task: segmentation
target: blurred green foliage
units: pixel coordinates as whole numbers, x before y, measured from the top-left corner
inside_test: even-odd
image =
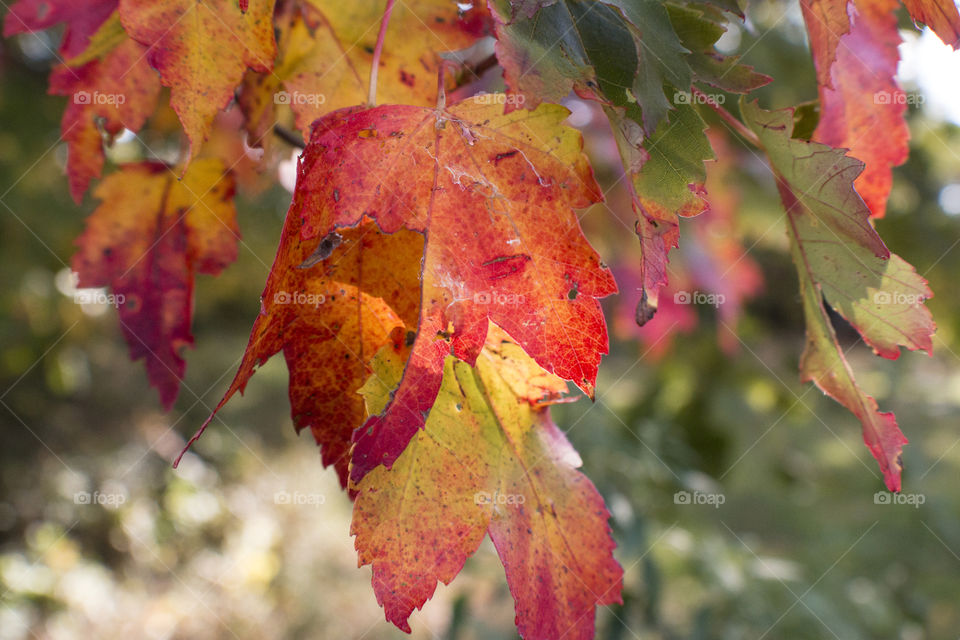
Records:
[[[358,571],[349,533],[350,503],[321,464],[309,436],[295,437],[288,415],[285,366],[276,358],[255,376],[245,397],[232,402],[175,472],[169,462],[222,393],[242,353],[290,197],[279,186],[252,198],[241,193],[238,204],[246,247],[223,277],[198,279],[195,337],[184,388],[174,411],[164,416],[139,364],[129,362],[112,309],[86,309],[67,296],[67,264],[92,199],[77,209],[67,194],[58,124],[64,100],[45,95],[49,53],[33,35],[5,42],[0,53],[0,240],[2,244],[0,312],[0,638],[401,638],[403,634],[382,621],[365,569]],[[956,430],[960,391],[960,303],[955,284],[960,268],[960,218],[947,215],[936,203],[943,185],[960,181],[960,130],[911,111],[912,156],[896,173],[888,216],[876,224],[889,245],[928,278],[937,296],[929,302],[939,326],[933,358],[907,353],[896,362],[880,361],[840,326],[839,333],[862,385],[895,414],[911,442],[904,452],[904,494],[924,497],[922,506],[875,504],[883,485],[853,417],[796,376],[803,332],[795,275],[786,253],[775,187],[758,159],[734,139],[743,244],[763,269],[766,291],[748,304],[732,355],[717,346],[718,320],[709,306],[699,311],[698,326],[655,361],[633,340],[616,340],[600,371],[598,399],[557,406],[554,416],[584,458],[584,469],[607,499],[625,577],[624,605],[600,611],[597,637],[659,639],[824,638],[913,640],[956,637],[960,624],[960,500],[953,484],[960,471],[960,435]],[[459,639],[515,637],[511,601],[496,556],[486,542],[459,578],[412,618],[414,636]],[[754,2],[750,6],[751,28],[738,31],[745,60],[778,80],[757,93],[764,107],[779,108],[816,98],[814,79],[797,12],[777,2]],[[602,254],[624,230],[597,207],[583,221]],[[722,505],[676,503],[682,492],[724,496]],[[619,176],[600,156],[597,172],[608,185]],[[283,497],[311,496],[312,505],[284,504]],[[144,145],[133,139],[125,153],[144,154]]]

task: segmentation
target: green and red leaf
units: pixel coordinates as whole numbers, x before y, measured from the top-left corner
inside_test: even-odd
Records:
[[[823,144],[791,139],[792,110],[765,112],[754,104],[740,103],[747,125],[756,133],[771,162],[787,216],[791,252],[798,272],[807,328],[807,343],[801,363],[801,374],[856,415],[862,423],[864,441],[879,464],[887,486],[892,492],[901,490],[901,446],[907,442],[891,413],[880,413],[875,400],[860,389],[837,339],[825,305],[829,305],[853,326],[864,340],[877,354],[887,358],[898,358],[901,347],[930,351],[935,327],[924,301],[932,296],[925,280],[910,265],[888,250],[870,223],[870,211],[852,186],[863,167],[863,163]]]

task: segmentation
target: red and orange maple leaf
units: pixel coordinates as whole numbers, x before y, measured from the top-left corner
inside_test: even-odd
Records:
[[[425,234],[418,331],[403,379],[383,416],[373,416],[355,435],[351,477],[356,481],[379,464],[390,466],[424,422],[439,389],[444,358],[448,353],[473,364],[483,345],[490,319],[505,329],[545,369],[574,382],[592,396],[600,356],[607,351],[606,325],[597,299],[616,291],[612,276],[583,236],[573,209],[586,207],[602,198],[582,150],[580,134],[559,124],[569,112],[561,106],[545,105],[535,111],[503,114],[502,107],[478,97],[441,110],[403,106],[338,111],[318,122],[302,159],[291,214],[303,217],[303,238],[325,237],[337,229],[356,225],[364,215],[374,218],[381,229],[389,234],[405,228]]]
[[[217,274],[236,258],[238,234],[233,203],[234,181],[219,160],[204,159],[193,163],[181,179],[165,164],[153,162],[125,165],[102,181],[93,194],[103,202],[88,218],[86,229],[76,242],[80,249],[71,261],[81,287],[111,287],[117,298],[120,321],[133,359],[145,358],[149,380],[158,389],[163,406],[169,409],[176,398],[185,369],[182,349],[193,344],[190,328],[193,306],[193,287],[196,273]]]
[[[75,201],[79,204],[91,180],[101,175],[104,162],[103,139],[98,123],[102,121],[102,128],[111,139],[125,128],[137,132],[155,109],[161,87],[156,75],[146,62],[144,46],[132,40],[126,39],[102,59],[93,60],[78,68],[62,65],[54,69],[50,81],[50,93],[68,96],[69,100],[61,124],[61,135],[68,145],[67,170],[71,193]]]
[[[289,392],[293,422],[298,431],[308,426],[321,450],[324,465],[333,465],[346,488],[352,435],[366,417],[361,396],[357,392],[371,374],[370,362],[379,349],[396,339],[404,343],[408,332],[416,331],[420,259],[423,251],[423,236],[406,230],[384,235],[370,221],[328,239],[303,240],[300,231],[303,223],[298,215],[287,215],[279,249],[261,299],[261,313],[256,319],[243,360],[231,385],[195,438],[237,391],[242,392],[256,368],[282,349],[290,372]],[[317,260],[318,251],[327,255],[323,260]],[[399,338],[392,332],[399,329]]]
[[[262,73],[272,70],[276,49],[272,19],[275,0],[252,0],[249,7],[243,12],[234,0],[175,0],[160,3],[149,0],[120,0],[119,8],[122,25],[130,36],[148,48],[147,59],[160,75],[161,83],[171,89],[170,104],[179,116],[190,143],[191,155],[195,155],[208,135],[215,115],[228,104],[247,67]]]

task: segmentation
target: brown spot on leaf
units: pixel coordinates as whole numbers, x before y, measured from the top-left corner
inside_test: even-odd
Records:
[[[297,268],[304,269],[311,267],[329,257],[335,248],[339,246],[342,241],[342,236],[335,231],[331,231],[327,236],[323,238],[314,251],[307,259],[300,264]]]

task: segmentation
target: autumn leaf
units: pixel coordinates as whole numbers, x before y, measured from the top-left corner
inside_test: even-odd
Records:
[[[242,392],[256,368],[282,349],[290,374],[290,399],[293,422],[297,430],[309,428],[321,450],[323,464],[333,465],[346,488],[352,434],[366,419],[362,398],[357,392],[371,374],[369,363],[379,349],[397,338],[392,332],[399,328],[399,343],[405,343],[407,332],[416,331],[420,261],[423,251],[423,236],[408,230],[383,235],[371,222],[321,240],[304,241],[300,235],[301,221],[298,215],[288,215],[277,256],[261,298],[261,313],[256,319],[245,354],[233,382],[194,440],[236,392]]]
[[[709,164],[706,186],[710,193],[710,207],[689,226],[680,263],[672,265],[670,281],[659,296],[656,316],[639,326],[636,317],[637,308],[642,306],[644,264],[643,257],[628,251],[619,252],[623,257],[613,269],[622,293],[618,302],[615,323],[616,332],[623,338],[638,339],[644,359],[658,359],[668,354],[671,343],[680,335],[691,332],[698,325],[697,303],[691,299],[691,291],[704,295],[717,319],[717,340],[724,352],[733,353],[739,346],[736,329],[745,301],[756,296],[764,286],[760,268],[740,241],[741,232],[738,215],[741,203],[738,174],[733,170],[739,159],[727,138],[718,131],[711,130],[710,141],[718,156],[717,161]]]
[[[704,184],[706,177],[704,162],[713,158],[713,152],[705,135],[705,124],[692,106],[683,104],[677,107],[669,121],[662,122],[652,136],[645,140],[638,136],[636,128],[629,120],[621,120],[621,127],[613,129],[616,143],[629,178],[628,185],[634,210],[638,217],[636,227],[641,249],[640,278],[643,290],[636,314],[639,324],[643,324],[656,313],[659,289],[667,283],[668,251],[679,246],[679,216],[690,217],[703,213],[708,206]]]
[[[749,127],[756,133],[772,164],[787,217],[791,251],[799,276],[807,329],[807,343],[800,366],[804,380],[812,382],[855,414],[862,421],[864,441],[880,465],[887,486],[892,492],[901,490],[901,449],[907,441],[897,426],[893,413],[879,413],[876,401],[861,390],[838,342],[825,303],[846,319],[877,354],[890,359],[900,356],[899,346],[930,351],[935,328],[924,301],[932,296],[925,280],[900,257],[890,253],[870,223],[868,209],[852,186],[864,164],[824,145],[791,139],[792,111],[766,112],[754,104],[741,103],[741,110]]]
[[[314,124],[314,133],[302,157],[290,215],[303,217],[303,239],[322,238],[339,228],[355,226],[364,214],[372,217],[386,234],[405,228],[426,235],[420,289],[421,301],[418,330],[404,377],[384,415],[371,417],[356,434],[351,476],[356,482],[378,464],[391,464],[423,424],[440,387],[444,357],[450,354],[472,364],[482,348],[489,319],[501,326],[545,369],[575,383],[592,397],[599,360],[608,350],[606,328],[598,299],[617,290],[611,274],[584,237],[573,209],[586,207],[602,198],[584,154],[580,134],[560,124],[569,112],[558,105],[544,105],[532,112],[503,113],[503,107],[480,96],[441,110],[394,105],[337,111]]]
[[[475,368],[451,357],[445,358],[442,386],[424,429],[418,432],[390,470],[380,466],[358,484],[352,528],[361,564],[372,564],[374,590],[388,620],[409,633],[408,616],[432,596],[438,581],[450,583],[488,532],[506,569],[507,581],[516,606],[516,623],[521,636],[528,639],[593,638],[595,607],[620,601],[622,570],[613,557],[607,510],[592,483],[576,470],[581,460],[538,402],[555,400],[566,388],[565,382],[545,372],[499,329],[492,326]],[[386,347],[375,362],[375,372],[363,389],[371,415],[381,412],[392,388],[399,380],[405,356],[401,350]]]
[[[898,4],[897,0],[852,0],[843,10],[851,13],[847,31],[833,31],[840,26],[827,21],[837,11],[838,0],[804,0],[801,7],[811,36],[812,50],[818,74],[820,102],[820,119],[812,140],[837,148],[848,148],[852,155],[865,163],[865,169],[854,185],[875,217],[883,217],[892,184],[892,167],[902,164],[907,159],[909,132],[904,118],[906,100],[894,77],[899,59],[898,46],[900,42],[895,11]]]
[[[57,66],[51,74],[50,93],[68,96],[69,100],[61,122],[61,134],[68,146],[67,170],[71,194],[79,205],[91,180],[100,176],[104,162],[102,127],[109,141],[125,128],[135,132],[139,131],[156,106],[161,87],[156,75],[145,61],[145,47],[130,39],[126,38],[102,59],[95,59],[80,67]]]
[[[4,21],[3,37],[9,37],[15,34],[44,30],[60,23],[67,23],[59,51],[65,58],[70,58],[81,53],[88,47],[91,37],[116,8],[119,0],[87,0],[81,3],[74,0],[19,0],[9,8]]]
[[[637,214],[636,230],[641,246],[639,273],[642,290],[634,315],[638,324],[643,325],[656,313],[659,302],[659,289],[667,284],[668,257],[670,250],[679,246],[679,217],[694,217],[708,210],[705,162],[714,159],[714,152],[705,134],[706,125],[692,105],[710,100],[715,104],[726,99],[723,94],[708,95],[690,85],[677,88],[672,98],[674,109],[656,130],[645,137],[629,120],[619,120],[607,109],[614,135],[629,182],[634,210]],[[673,6],[669,7],[672,26],[683,47],[689,51],[686,57],[695,80],[729,92],[744,94],[768,83],[772,79],[740,63],[738,57],[720,55],[713,47],[725,30],[723,17],[709,7],[692,5],[688,7]]]
[[[272,22],[274,0],[252,0],[247,12],[242,12],[234,0],[173,0],[161,3],[150,0],[121,0],[119,8],[123,27],[131,37],[147,47],[149,64],[159,72],[161,83],[171,89],[170,103],[180,118],[190,143],[190,153],[195,156],[207,136],[216,113],[227,106],[247,67],[265,73],[271,71],[276,53]]]
[[[832,87],[832,69],[842,37],[850,31],[850,23],[848,7],[848,0],[801,0],[800,4],[804,18],[810,46],[814,61],[819,86]]]
[[[382,0],[361,0],[350,2],[307,0],[299,12],[291,12],[281,19],[280,54],[274,73],[268,76],[248,75],[239,100],[252,121],[273,125],[277,105],[288,105],[294,114],[297,127],[308,137],[312,122],[330,111],[367,102],[372,55],[384,6]],[[466,8],[445,0],[410,0],[396,4],[392,12],[379,65],[377,89],[378,102],[424,106],[436,104],[437,75],[441,53],[463,49],[471,45],[488,30],[488,13],[480,2]]]
[[[103,180],[93,193],[102,203],[88,218],[85,232],[76,240],[79,250],[72,260],[72,267],[78,274],[80,287],[111,287],[116,297],[119,316],[133,361],[144,357],[150,382],[159,392],[163,405],[169,409],[176,398],[185,369],[182,350],[194,343],[190,328],[193,305],[193,286],[195,273],[217,274],[236,258],[238,233],[233,202],[234,184],[232,177],[218,160],[202,159],[192,163],[181,180],[166,164],[151,162],[124,165]]]
[[[526,106],[563,98],[572,88],[578,95],[602,102],[611,126],[630,185],[642,258],[640,267],[643,290],[635,315],[644,324],[656,313],[659,289],[667,283],[668,252],[679,245],[679,217],[696,216],[707,209],[704,162],[713,158],[704,123],[695,108],[694,82],[704,82],[727,91],[745,93],[767,83],[771,79],[715,51],[714,44],[725,30],[723,13],[706,4],[662,5],[658,2],[587,2],[567,0],[521,10],[505,2],[496,2],[497,53],[509,91],[524,95]],[[605,54],[612,50],[620,52],[614,57]]]
[[[960,14],[954,0],[904,0],[904,4],[913,20],[928,26],[939,36],[942,41],[955,49],[960,48]]]

